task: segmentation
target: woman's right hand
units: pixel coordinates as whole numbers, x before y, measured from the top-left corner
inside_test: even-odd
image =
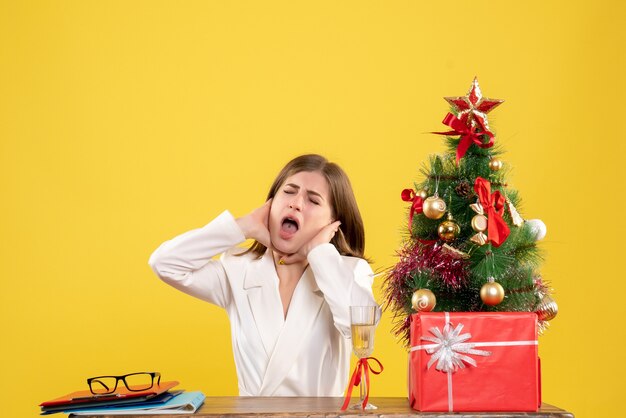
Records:
[[[247,215],[236,219],[236,222],[244,234],[247,239],[254,239],[266,247],[271,248],[271,240],[269,230],[269,217],[272,199],[269,199],[264,205],[254,210]]]

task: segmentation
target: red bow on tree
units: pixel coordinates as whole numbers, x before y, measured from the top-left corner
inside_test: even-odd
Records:
[[[488,220],[487,228],[488,232],[488,242],[490,242],[497,248],[506,240],[510,233],[510,229],[502,217],[504,212],[505,198],[498,190],[491,194],[490,182],[478,176],[475,181],[474,189],[478,196],[481,204],[486,213]]]
[[[413,202],[410,210],[408,226],[412,235],[412,229],[413,217],[415,213],[419,214],[423,212],[423,198],[415,193],[412,189],[404,189],[401,194],[402,200],[408,202]]]
[[[456,159],[457,165],[472,144],[475,144],[481,148],[491,148],[494,144],[494,136],[479,118],[474,119],[477,123],[468,125],[468,121],[463,121],[459,119],[451,113],[448,113],[442,122],[444,124],[452,128],[452,131],[442,132],[431,132],[435,134],[451,136],[460,135],[460,139],[457,146]],[[484,143],[484,135],[489,138],[488,142]]]
[[[347,409],[351,398],[351,393],[353,388],[362,384],[361,379],[363,373],[365,376],[365,394],[362,406],[362,410],[367,406],[369,397],[369,370],[374,374],[380,374],[384,369],[380,361],[373,357],[367,357],[365,358],[360,358],[357,363],[355,370],[348,386],[345,398],[344,403],[341,409],[343,411]],[[374,370],[368,362],[368,360],[372,360],[379,364],[379,370]]]

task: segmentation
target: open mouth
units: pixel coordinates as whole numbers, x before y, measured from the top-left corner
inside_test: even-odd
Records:
[[[288,217],[287,217],[283,219],[281,226],[281,231],[285,233],[290,235],[293,234],[298,231],[299,227],[298,223],[295,219]]]

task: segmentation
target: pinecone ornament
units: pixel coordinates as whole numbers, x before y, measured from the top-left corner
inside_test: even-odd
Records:
[[[468,181],[463,180],[455,187],[455,191],[458,196],[465,198],[469,198],[472,194],[472,188]]]

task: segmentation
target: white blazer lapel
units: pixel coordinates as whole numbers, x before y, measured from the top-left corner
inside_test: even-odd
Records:
[[[259,396],[271,396],[284,379],[296,360],[302,348],[303,338],[310,330],[319,313],[324,298],[316,284],[311,268],[307,268],[300,280],[294,292],[289,308],[286,320],[270,359],[259,394]]]
[[[277,288],[278,284],[278,278],[269,250],[260,260],[249,264],[243,283],[243,287],[247,295],[249,306],[266,353],[269,358],[272,354],[284,323],[279,293]]]

